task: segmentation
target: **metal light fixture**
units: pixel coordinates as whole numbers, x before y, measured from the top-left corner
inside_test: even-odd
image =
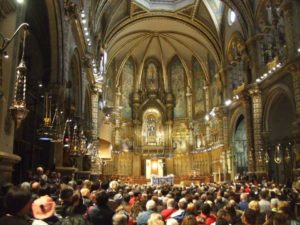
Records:
[[[47,94],[49,93],[46,93],[44,99],[44,115],[43,122],[38,130],[38,132],[39,140],[44,141],[51,141],[52,139],[53,134],[52,129],[52,120],[51,111],[52,101],[52,97]]]
[[[27,69],[24,60],[25,47],[26,37],[26,30],[24,30],[24,35],[22,52],[22,56],[19,64],[16,70],[16,76],[17,74],[14,90],[14,96],[12,104],[9,108],[13,119],[14,119],[16,127],[19,128],[21,123],[26,117],[29,111],[26,107],[26,75]],[[28,24],[21,24],[11,39],[7,42],[7,46],[9,44],[21,27],[25,26],[28,27]]]
[[[280,164],[282,162],[282,158],[281,153],[280,144],[278,144],[275,149],[274,158],[274,162],[278,164]]]
[[[9,56],[6,50],[6,49],[11,42],[15,37],[17,34],[21,29],[22,28],[26,29],[30,26],[26,23],[22,23],[17,29],[14,33],[11,38],[8,38],[4,37],[0,32],[0,99],[4,94],[2,90],[3,76],[2,66],[3,64],[3,58],[7,59]],[[25,29],[24,32],[25,34]],[[25,43],[25,40],[24,41]]]

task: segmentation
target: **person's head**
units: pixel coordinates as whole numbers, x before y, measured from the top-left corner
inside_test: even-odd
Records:
[[[253,210],[257,212],[261,211],[260,210],[260,207],[258,201],[253,200],[249,202],[248,207],[248,208]]]
[[[93,183],[89,180],[84,180],[83,183],[83,188],[89,189],[90,191],[92,184]]]
[[[246,193],[242,193],[240,196],[240,200],[243,201],[247,201],[247,198],[248,194]]]
[[[242,215],[242,222],[246,225],[255,225],[256,222],[257,212],[251,209],[246,209]]]
[[[175,208],[175,200],[172,198],[171,198],[167,200],[167,208]]]
[[[38,182],[33,182],[31,185],[31,192],[35,194],[38,194],[41,187],[40,183]]]
[[[115,213],[112,219],[113,221],[113,225],[126,225],[128,221],[128,216],[126,214],[119,212],[117,213]]]
[[[37,167],[36,169],[36,173],[41,176],[42,175],[44,174],[44,170],[43,167]]]
[[[187,207],[187,202],[185,198],[181,198],[178,203],[179,210],[180,209],[185,210]]]
[[[152,213],[149,218],[147,222],[147,225],[164,225],[164,222],[163,222],[161,214],[157,213]]]
[[[186,211],[191,214],[196,214],[196,207],[194,203],[191,202],[187,204],[187,206]]]
[[[190,216],[186,216],[184,217],[182,222],[181,225],[197,225],[198,223],[196,219],[193,215],[188,215]]]
[[[43,220],[49,218],[53,216],[55,212],[55,209],[56,205],[52,198],[46,195],[35,200],[32,205],[32,210],[34,218],[37,219]]]
[[[20,186],[21,189],[24,189],[30,192],[30,183],[25,181],[26,182],[21,183]]]
[[[179,225],[178,221],[177,220],[173,218],[169,218],[166,222],[166,225]]]
[[[228,210],[224,209],[219,209],[221,210],[218,210],[217,214],[217,218],[222,218],[228,222],[231,221],[231,216]]]
[[[211,208],[209,204],[205,203],[205,205],[204,203],[201,209],[203,214],[208,215],[210,214]]]
[[[109,199],[109,195],[107,194],[105,190],[100,190],[102,191],[98,191],[96,194],[96,202],[97,206],[102,206],[106,205]]]
[[[32,203],[31,193],[28,190],[22,189],[18,187],[13,187],[11,188],[10,188],[5,197],[4,203],[6,208],[7,213],[12,215],[21,216],[27,215],[30,211]]]
[[[267,199],[268,195],[268,193],[265,189],[264,191],[261,191],[260,196],[261,199]]]
[[[88,198],[90,197],[90,190],[87,188],[82,188],[80,191],[82,196]]]
[[[62,202],[66,203],[71,202],[72,197],[74,192],[73,188],[69,186],[67,186],[61,190],[60,194],[60,198],[62,201]]]
[[[148,202],[147,200],[146,206],[146,210],[155,210],[156,208],[156,202],[153,200],[149,200]]]

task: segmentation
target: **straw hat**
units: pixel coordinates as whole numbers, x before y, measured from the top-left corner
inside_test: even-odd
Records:
[[[45,195],[35,200],[32,205],[32,209],[34,218],[42,220],[50,217],[54,215],[56,205],[52,198],[47,195]]]

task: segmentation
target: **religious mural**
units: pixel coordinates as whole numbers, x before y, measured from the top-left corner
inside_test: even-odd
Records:
[[[222,21],[222,17],[224,9],[224,3],[220,0],[204,0],[204,2],[208,9],[217,28],[219,30]]]
[[[172,60],[171,64],[171,68],[170,70],[172,83],[171,84],[173,93],[175,98],[174,117],[175,118],[182,118],[186,116],[186,107],[185,88],[184,69],[178,57],[176,57]]]
[[[146,86],[148,91],[152,92],[157,91],[158,87],[158,72],[156,67],[154,63],[149,63],[147,67],[146,74]]]
[[[205,113],[205,94],[204,90],[205,82],[205,76],[203,71],[199,62],[194,58],[193,61],[193,66],[194,92],[193,90],[194,96],[194,106],[195,104],[194,112],[196,119],[198,116],[198,118],[204,115]]]
[[[122,79],[122,107],[123,105],[122,113],[122,117],[125,119],[131,119],[132,115],[132,110],[130,104],[131,96],[133,91],[134,79],[134,63],[132,59],[129,59],[124,66],[123,70]]]

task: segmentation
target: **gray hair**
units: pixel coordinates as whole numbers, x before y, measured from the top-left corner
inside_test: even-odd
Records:
[[[174,208],[175,206],[175,201],[172,197],[171,199],[168,199],[167,202],[167,207],[171,207]]]
[[[154,210],[156,206],[156,202],[154,200],[150,200],[148,201],[147,201],[146,205],[146,209],[149,210]]]
[[[113,219],[113,225],[126,225],[128,221],[128,217],[123,213],[117,213],[113,216],[112,221]]]

